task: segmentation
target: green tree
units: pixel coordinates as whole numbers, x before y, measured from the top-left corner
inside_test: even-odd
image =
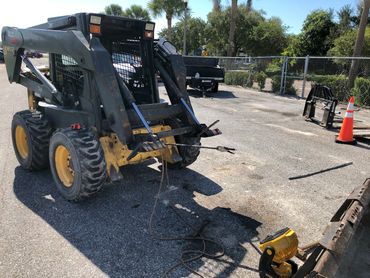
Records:
[[[297,55],[302,56],[310,55],[325,56],[327,52],[332,46],[334,38],[332,35],[335,30],[336,25],[333,21],[333,15],[332,11],[320,10],[315,10],[308,15],[304,22],[301,34],[299,35],[298,42],[299,47]]]
[[[282,53],[282,55],[287,56],[299,56],[300,52],[300,39],[299,35],[296,35],[292,34],[287,36],[287,46]]]
[[[225,56],[227,53],[227,49],[226,49],[228,41],[229,19],[225,10],[221,10],[220,12],[212,12],[208,14],[208,23],[205,30],[206,36],[209,40],[208,41],[208,46],[209,52],[213,55],[218,55]]]
[[[363,10],[364,4],[363,0],[359,0],[357,6],[356,5],[357,9],[355,10],[357,10],[355,14],[352,18],[352,20],[355,26],[358,27],[359,27]],[[370,13],[367,18],[367,24],[370,24]]]
[[[252,10],[252,0],[247,0],[246,5],[249,10]]]
[[[196,49],[203,45],[207,44],[205,31],[206,27],[206,22],[200,18],[195,18],[189,17],[187,20],[187,38],[186,36],[187,44],[187,49],[188,53],[194,53]],[[178,22],[174,25],[173,30],[172,42],[177,49],[182,49],[183,45],[184,23],[183,19]],[[158,34],[162,37],[168,39],[168,29],[164,29]]]
[[[141,6],[139,5],[132,5],[132,6],[126,9],[122,14],[124,16],[129,18],[133,18],[137,19],[150,21],[151,19],[148,11]]]
[[[348,57],[352,56],[355,45],[356,37],[359,30],[355,29],[348,31],[339,37],[334,41],[334,46],[329,51],[329,55],[334,56],[344,56]],[[362,51],[362,56],[370,56],[370,26],[366,28],[365,35],[364,45]],[[334,62],[343,66],[348,70],[351,64],[351,61],[342,59],[336,59]],[[370,63],[362,63],[362,69],[366,76],[366,73],[370,73]]]
[[[213,4],[213,10],[211,11],[216,12],[220,12],[221,10],[221,0],[212,0]]]
[[[253,48],[249,50],[254,55],[258,55],[262,56],[267,55],[277,55],[281,54],[288,44],[288,41],[286,33],[287,28],[283,25],[281,19],[276,17],[271,18],[266,20],[260,21],[258,25],[254,27],[252,40]]]
[[[370,4],[370,0],[363,0],[363,5],[362,10],[361,17],[358,30],[355,44],[354,49],[353,56],[359,56],[361,55],[365,40],[365,35],[366,27],[368,23]],[[354,85],[354,82],[358,71],[359,61],[357,60],[352,60],[351,67],[349,73],[349,79],[348,84],[351,89]]]
[[[148,7],[151,11],[154,17],[158,17],[162,15],[164,13],[167,21],[168,37],[169,40],[173,39],[172,38],[172,20],[174,17],[178,17],[182,15],[184,13],[185,9],[185,5],[183,1],[181,0],[152,0],[148,3]]]
[[[277,18],[265,19],[261,12],[252,10],[250,11],[246,5],[239,5],[237,12],[238,14],[235,29],[235,35],[234,42],[236,54],[243,50],[243,52],[249,55],[273,55],[280,54],[283,49],[287,46],[287,41],[286,28],[282,25],[281,20]],[[208,22],[206,30],[207,44],[209,51],[214,55],[227,55],[227,50],[230,19],[230,7],[229,7],[219,13],[212,12],[208,14]]]
[[[350,30],[345,33],[339,37],[334,41],[334,46],[330,49],[328,53],[332,56],[345,56],[349,57],[352,56],[358,31],[358,29],[353,29],[355,30]],[[366,29],[365,34],[364,45],[362,53],[363,56],[370,56],[370,27],[369,25]],[[342,62],[349,63],[342,60],[337,61]]]
[[[346,32],[352,29],[354,25],[353,18],[354,18],[352,6],[348,4],[344,6],[337,12],[338,19],[339,17],[338,27],[339,31],[341,34]]]
[[[117,4],[111,4],[107,6],[104,9],[105,14],[109,15],[120,16],[122,15],[123,11],[121,6]]]

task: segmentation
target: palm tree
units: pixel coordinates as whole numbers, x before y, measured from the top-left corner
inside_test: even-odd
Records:
[[[117,4],[110,4],[110,5],[105,7],[104,12],[109,15],[120,16],[122,15],[123,11],[121,6]]]
[[[172,21],[173,17],[177,17],[181,15],[185,10],[185,3],[181,0],[152,0],[148,3],[148,7],[151,11],[155,18],[156,17],[160,16],[164,13],[167,21],[168,35],[168,39],[171,40],[172,36]]]
[[[147,20],[147,21],[151,20],[150,16],[148,11],[141,6],[139,5],[132,5],[131,7],[126,9],[122,14],[123,16],[131,18],[139,19],[143,20]]]
[[[228,46],[227,55],[230,56],[235,56],[235,34],[237,15],[237,6],[238,8],[237,0],[232,0],[231,8],[230,23],[229,35],[228,42]]]
[[[252,0],[247,0],[247,5],[246,5],[248,10],[250,11],[252,8]]]
[[[360,22],[356,41],[353,55],[354,57],[359,56],[361,55],[362,49],[364,44],[365,32],[368,21],[370,4],[370,0],[363,0],[363,7]],[[354,83],[358,70],[359,61],[357,60],[352,60],[351,67],[349,73],[349,78],[348,82],[349,88],[353,87]]]
[[[213,4],[213,12],[220,12],[221,10],[221,0],[212,0]]]
[[[348,4],[344,6],[337,12],[337,15],[339,19],[339,26],[340,32],[344,33],[350,29],[351,29],[353,15],[353,11],[352,7]]]
[[[357,13],[356,15],[352,17],[352,21],[354,24],[354,25],[358,27],[360,23],[363,7],[363,3],[361,0],[359,1],[358,2],[356,8],[357,9]],[[370,15],[368,18],[367,24],[370,24]]]

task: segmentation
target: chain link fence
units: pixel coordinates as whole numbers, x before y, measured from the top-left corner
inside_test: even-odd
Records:
[[[357,105],[370,106],[370,57],[362,57],[356,58],[358,65],[358,70],[355,79],[354,85],[351,89],[349,85],[349,74],[353,58],[349,57],[307,57],[303,60],[300,60],[304,63],[302,78],[302,87],[299,96],[306,97],[309,91],[311,84],[315,82],[329,87],[339,101],[347,101],[351,95],[355,95],[357,100]]]
[[[226,73],[225,80],[226,84],[231,84],[254,88],[262,91],[293,95],[304,98],[307,96],[313,84],[316,83],[330,87],[332,91],[339,101],[347,102],[350,95],[355,95],[357,104],[363,106],[370,106],[370,57],[308,57],[265,56],[267,57],[219,57],[219,65],[225,69]],[[357,60],[359,65],[354,85],[351,89],[348,84],[349,71],[353,60]]]

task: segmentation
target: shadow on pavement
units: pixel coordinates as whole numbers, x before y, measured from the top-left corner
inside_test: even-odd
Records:
[[[198,90],[189,89],[187,90],[190,96],[197,98],[207,97],[208,98],[215,98],[226,99],[237,98],[237,96],[235,96],[233,92],[229,91],[225,91],[221,90],[215,93],[213,92],[206,92],[205,91],[204,96],[202,92]]]
[[[28,172],[19,167],[15,168],[14,192],[19,200],[40,217],[100,269],[111,277],[160,277],[177,262],[183,251],[196,243],[187,241],[160,241],[151,238],[148,225],[160,179],[160,171],[146,166],[138,165],[123,168],[124,181],[120,184],[108,185],[94,197],[76,204],[65,201],[57,191],[49,171],[37,172]],[[194,192],[209,196],[220,193],[223,189],[209,178],[189,169],[178,171],[169,171],[170,183],[160,195],[153,230],[162,236],[187,236],[194,233],[188,224],[199,228],[204,220],[210,220],[204,231],[204,235],[214,239],[222,244],[225,250],[225,256],[219,261],[204,258],[192,263],[191,267],[206,277],[229,277],[246,255],[247,251],[241,244],[251,242],[257,235],[256,228],[262,224],[253,219],[236,213],[227,208],[215,208],[211,210],[199,205],[194,199]],[[172,274],[172,278],[191,274],[185,268],[178,268]],[[244,265],[244,271],[256,271]]]

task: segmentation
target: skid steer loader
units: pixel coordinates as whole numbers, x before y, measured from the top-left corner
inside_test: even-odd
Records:
[[[211,129],[198,121],[193,111],[186,89],[186,70],[182,56],[177,54],[171,44],[163,40],[155,41],[154,36],[155,23],[151,22],[101,14],[78,13],[74,15],[51,18],[43,24],[25,29],[10,27],[3,27],[2,38],[7,73],[10,83],[15,82],[27,87],[29,110],[19,112],[14,115],[11,132],[16,156],[21,166],[29,170],[39,170],[49,166],[58,189],[65,198],[72,201],[77,201],[98,191],[108,177],[112,180],[123,179],[119,169],[123,165],[139,163],[150,158],[167,161],[169,168],[183,168],[194,162],[199,154],[200,138],[217,135],[221,133],[218,129]],[[48,53],[49,67],[43,70],[35,67],[25,53],[27,49]],[[170,103],[162,101],[159,96],[156,74],[160,75],[167,91]]]

